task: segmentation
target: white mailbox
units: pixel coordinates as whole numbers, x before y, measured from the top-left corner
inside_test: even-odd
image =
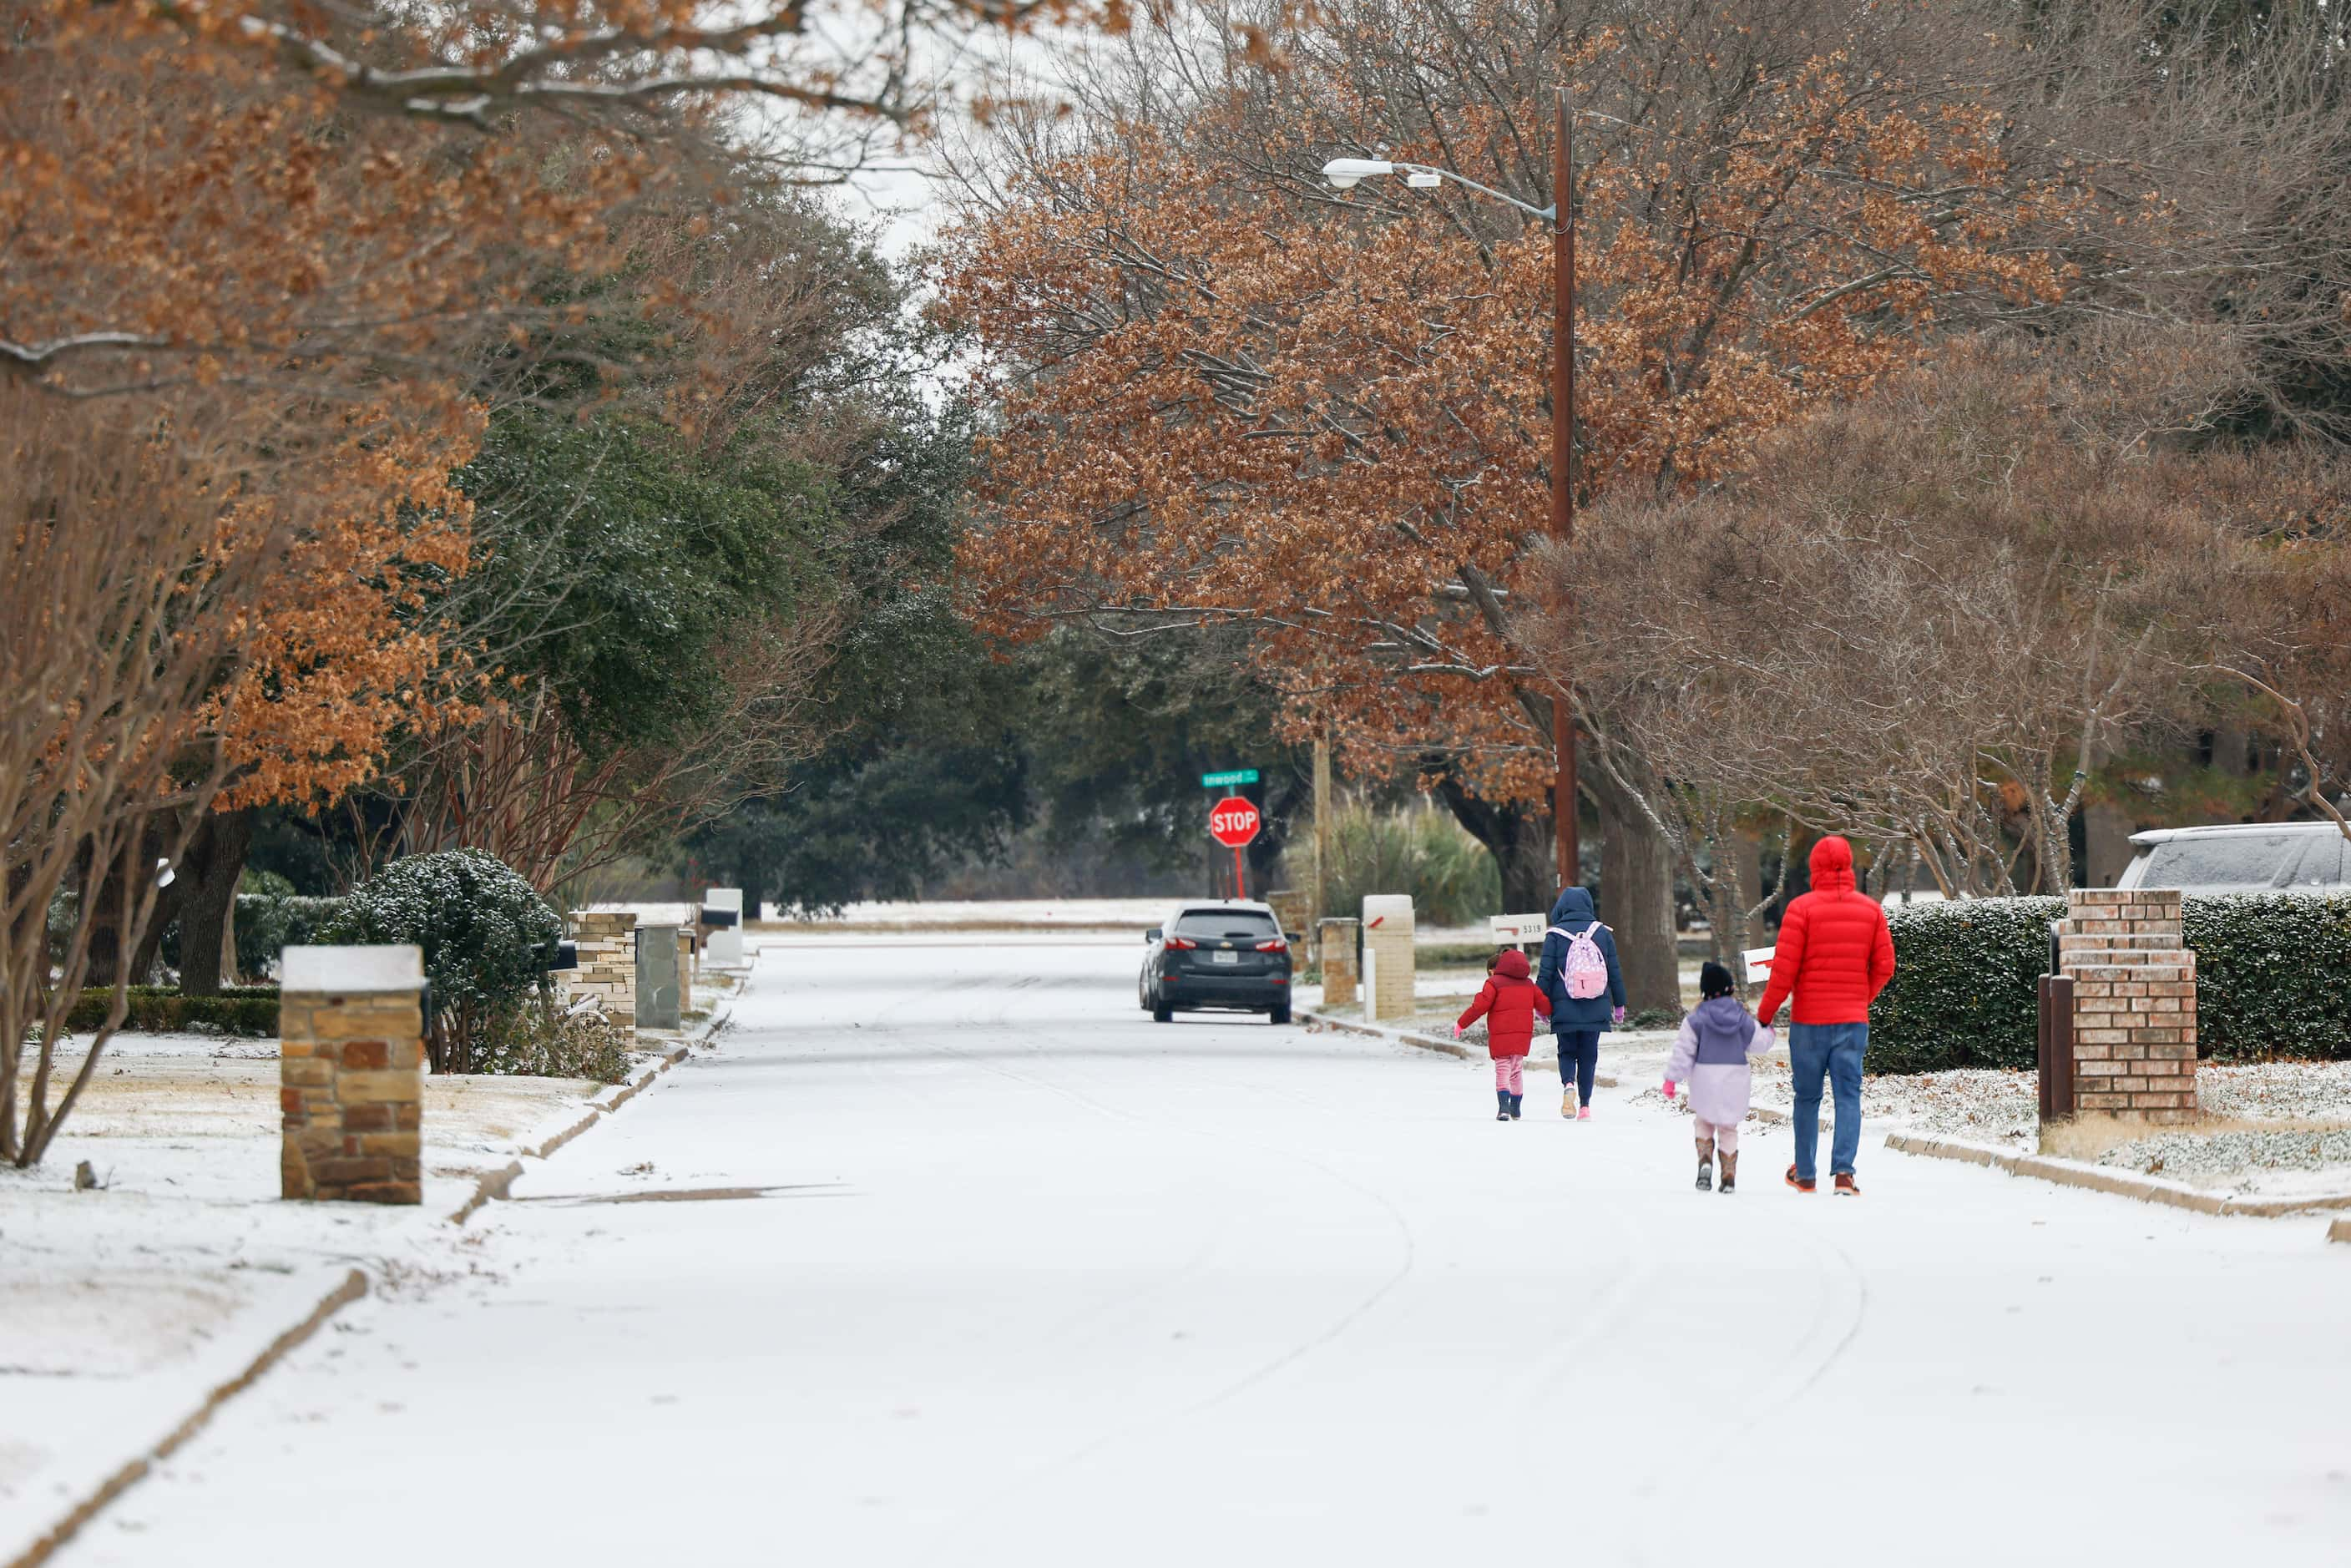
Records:
[[[729,912],[734,917],[721,925],[714,923],[709,934],[707,957],[711,965],[723,969],[742,967],[745,962],[745,946],[743,931],[744,895],[740,888],[706,888],[702,903],[705,910]]]

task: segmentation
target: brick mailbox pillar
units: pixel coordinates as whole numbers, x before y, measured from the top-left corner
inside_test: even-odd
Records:
[[[286,1199],[421,1204],[421,1121],[423,1051],[422,949],[413,946],[287,947],[281,957],[281,1195]]]
[[[1348,918],[1325,918],[1318,923],[1318,949],[1322,977],[1322,1001],[1325,1006],[1348,1006],[1355,1002],[1358,978],[1357,938],[1358,922]]]
[[[567,996],[593,995],[608,1019],[632,1028],[637,1011],[636,987],[637,961],[636,916],[633,912],[585,911],[573,914],[572,922],[578,967],[565,976],[564,986]]]
[[[2182,937],[2181,895],[2178,890],[2074,890],[2057,937],[2063,972],[2073,978],[2074,1110],[2149,1123],[2187,1123],[2198,1114],[2195,957]]]

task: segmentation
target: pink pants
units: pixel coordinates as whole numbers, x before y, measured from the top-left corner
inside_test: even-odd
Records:
[[[1525,1059],[1521,1055],[1493,1058],[1497,1092],[1517,1094],[1523,1092],[1523,1066]]]
[[[1722,1154],[1732,1155],[1737,1152],[1740,1124],[1736,1122],[1719,1125],[1698,1119],[1695,1124],[1696,1138],[1702,1143],[1711,1138],[1718,1150]]]

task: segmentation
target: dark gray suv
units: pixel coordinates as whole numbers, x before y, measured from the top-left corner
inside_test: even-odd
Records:
[[[1138,1003],[1159,1022],[1170,1022],[1176,1011],[1215,1009],[1265,1012],[1275,1024],[1290,1021],[1291,956],[1289,943],[1271,908],[1264,904],[1230,901],[1183,905],[1144,935],[1148,948],[1138,980]]]

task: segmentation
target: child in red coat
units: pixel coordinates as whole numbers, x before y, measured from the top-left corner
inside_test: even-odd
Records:
[[[1533,1035],[1537,1015],[1549,1019],[1552,1008],[1547,996],[1533,983],[1524,953],[1514,948],[1499,954],[1476,998],[1453,1029],[1456,1039],[1480,1018],[1487,1019],[1489,1051],[1494,1064],[1498,1103],[1497,1121],[1515,1120],[1520,1116],[1523,1098],[1523,1065]]]

